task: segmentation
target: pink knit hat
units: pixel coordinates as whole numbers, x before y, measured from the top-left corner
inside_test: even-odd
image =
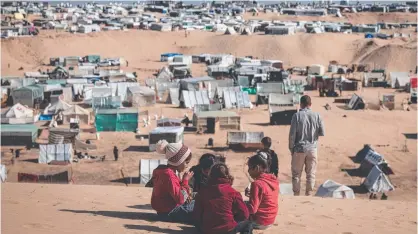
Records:
[[[159,140],[156,145],[156,149],[157,153],[164,154],[165,154],[166,159],[168,160],[168,164],[174,166],[178,166],[180,165],[188,158],[191,153],[190,149],[188,147],[181,143],[169,143],[165,140]]]

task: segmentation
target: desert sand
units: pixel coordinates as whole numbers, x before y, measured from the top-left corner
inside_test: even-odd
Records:
[[[304,231],[310,233],[345,233],[416,233],[417,157],[417,140],[408,136],[417,133],[417,117],[416,104],[411,111],[401,111],[401,101],[410,94],[382,88],[363,88],[356,92],[370,104],[368,110],[352,111],[344,109],[343,104],[334,103],[334,98],[320,98],[317,91],[306,92],[313,98],[313,109],[321,114],[325,124],[326,136],[320,139],[317,187],[328,178],[357,189],[364,178],[351,175],[344,170],[360,167],[350,159],[366,144],[371,144],[373,148],[384,156],[395,173],[391,179],[396,188],[389,194],[389,201],[368,201],[368,194],[358,192],[354,201],[284,196],[280,197],[280,211],[274,228],[262,233],[296,233]],[[121,69],[138,72],[140,83],[167,63],[159,63],[160,53],[177,52],[188,54],[213,53],[228,53],[238,56],[252,55],[259,58],[283,60],[286,67],[320,64],[326,65],[333,59],[342,64],[365,63],[391,71],[404,71],[415,70],[417,63],[416,33],[411,39],[365,39],[363,34],[298,34],[291,36],[267,36],[263,35],[241,36],[222,35],[217,33],[193,31],[186,39],[183,32],[171,32],[137,31],[103,32],[86,35],[42,30],[38,37],[1,40],[2,75],[22,75],[24,71],[52,69],[46,65],[50,57],[67,56],[83,56],[89,54],[99,54],[103,57],[123,57],[129,61],[129,66]],[[125,185],[123,177],[139,177],[139,159],[164,157],[154,152],[147,152],[148,140],[140,141],[134,133],[118,132],[103,132],[100,140],[92,140],[99,148],[92,154],[97,156],[108,155],[105,162],[83,160],[68,167],[73,173],[73,185],[48,185],[14,184],[17,180],[17,172],[31,172],[68,170],[63,166],[37,165],[38,150],[23,151],[20,159],[12,166],[10,160],[12,156],[7,147],[2,147],[3,159],[9,170],[8,183],[3,185],[2,192],[3,217],[1,229],[7,233],[72,233],[76,232],[103,233],[190,233],[192,229],[188,226],[143,220],[149,218],[152,212],[149,206],[151,190],[132,184]],[[268,126],[269,116],[266,105],[261,105],[252,110],[236,110],[241,114],[242,131],[262,131],[273,139],[273,148],[279,155],[280,183],[291,183],[290,162],[291,157],[287,147],[289,126]],[[191,164],[195,164],[202,153],[213,152],[224,154],[235,178],[234,187],[242,192],[249,182],[244,172],[246,158],[252,154],[225,150],[227,131],[219,131],[215,134],[197,135],[193,132],[185,132],[185,144],[190,147],[194,156]],[[391,22],[398,20],[416,20],[416,15],[404,14],[371,15],[358,13],[351,19],[357,22],[372,23],[385,19]],[[192,111],[165,104],[158,104],[154,107],[140,108],[149,111],[151,117],[155,114],[178,118],[183,117],[185,113],[192,117]],[[396,111],[379,111],[375,108],[381,95],[387,93],[396,93]],[[206,75],[204,65],[194,64],[192,72],[194,76]],[[116,144],[122,154],[118,162],[113,161],[112,149]],[[153,120],[147,128],[140,126],[141,134],[145,135],[156,126]],[[215,139],[214,149],[204,147],[210,137]],[[325,110],[326,103],[332,106],[331,110]],[[352,92],[344,92],[344,97],[349,97]],[[356,78],[361,78],[361,74],[355,74]]]
[[[181,224],[166,223],[158,221],[148,202],[151,195],[151,188],[129,188],[109,186],[55,185],[15,184],[10,184],[2,185],[2,229],[3,233],[15,234],[20,233],[42,234],[65,233],[172,233],[176,234],[197,233],[193,227]],[[279,203],[279,214],[273,227],[265,231],[256,231],[255,234],[265,234],[282,233],[286,234],[303,233],[321,234],[325,233],[348,234],[393,233],[411,234],[416,232],[416,206],[415,202],[385,201],[337,200],[331,199],[281,196]],[[11,194],[21,194],[21,196],[15,196]]]

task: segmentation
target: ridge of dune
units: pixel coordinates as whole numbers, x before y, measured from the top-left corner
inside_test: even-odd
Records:
[[[187,38],[180,32],[169,32],[165,33],[149,31],[102,32],[85,35],[81,34],[56,33],[56,32],[47,31],[38,37],[1,40],[2,71],[3,75],[19,75],[18,67],[23,67],[25,71],[41,68],[43,63],[49,63],[49,57],[68,56],[82,56],[88,54],[99,54],[104,57],[125,57],[134,68],[147,68],[158,69],[166,64],[157,63],[161,53],[170,52],[179,52],[187,54],[218,53],[228,53],[238,56],[252,55],[261,59],[278,59],[284,61],[285,66],[305,66],[318,63],[326,65],[333,59],[343,64],[356,63],[363,63],[376,64],[389,70],[398,71],[413,70],[416,65],[416,40],[404,39],[383,40],[379,39],[364,39],[363,35],[351,34],[353,35],[328,33],[320,34],[300,34],[288,36],[254,35],[250,36],[232,35],[224,35],[215,33],[195,31]],[[8,64],[12,65],[10,70]]]

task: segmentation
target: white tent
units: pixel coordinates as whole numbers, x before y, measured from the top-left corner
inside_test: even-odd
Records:
[[[352,189],[344,185],[338,183],[331,180],[327,180],[319,187],[315,195],[315,196],[322,197],[327,197],[345,199],[354,199],[355,197],[354,193]]]
[[[372,169],[367,177],[364,181],[363,184],[367,189],[369,192],[376,193],[383,193],[394,190],[394,187],[391,182],[388,176],[385,175],[378,165],[377,165],[372,168]]]
[[[33,110],[27,107],[26,107],[19,103],[17,103],[9,109],[5,115],[6,118],[30,118],[34,116],[33,111]]]
[[[160,160],[156,159],[141,159],[140,164],[140,183],[142,184],[146,184],[151,180],[154,169],[155,169],[160,165],[165,165],[167,164],[167,160],[165,159]]]
[[[225,32],[225,35],[235,35],[236,33],[235,29],[232,27],[228,27]]]
[[[245,29],[244,27],[241,33],[241,35],[252,35],[252,33],[253,33],[249,27],[245,27]]]
[[[6,181],[7,177],[7,171],[5,165],[1,164],[0,167],[0,178],[3,183]]]

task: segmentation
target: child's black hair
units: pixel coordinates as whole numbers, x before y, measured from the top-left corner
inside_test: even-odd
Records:
[[[216,162],[216,156],[212,154],[208,153],[204,153],[199,160],[199,166],[200,166],[202,170],[207,170],[211,168]]]
[[[227,179],[229,180],[231,185],[232,185],[234,179],[232,175],[229,173],[229,169],[226,164],[222,163],[217,163],[211,167],[210,173],[209,175],[210,179],[216,179],[220,178]]]
[[[268,154],[262,152],[258,152],[257,154],[249,158],[248,162],[248,166],[251,168],[258,166],[260,166],[265,172],[269,172],[269,168],[270,166],[271,160]]]
[[[262,137],[261,143],[262,143],[264,147],[269,148],[271,147],[272,143],[272,141],[270,137],[264,137],[263,139]]]

